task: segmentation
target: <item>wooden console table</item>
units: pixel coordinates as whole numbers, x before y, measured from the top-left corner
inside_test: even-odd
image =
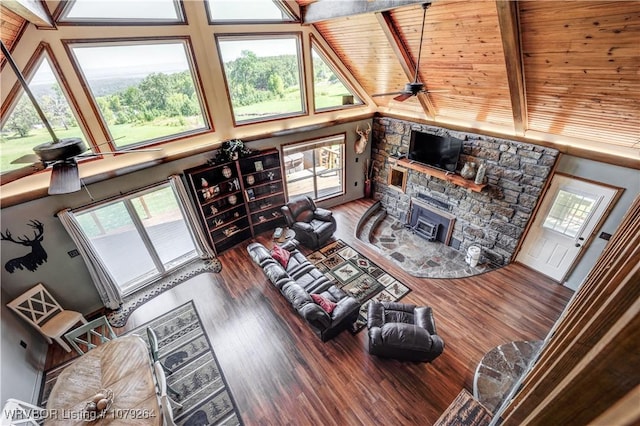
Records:
[[[486,185],[487,184],[477,184],[472,180],[468,180],[459,175],[457,175],[451,172],[447,172],[415,162],[406,158],[397,159],[397,165],[410,169],[415,170],[422,173],[430,175],[468,189],[475,192],[481,192]]]
[[[162,419],[157,398],[150,359],[146,343],[137,336],[126,336],[107,342],[83,355],[63,370],[60,374],[50,394],[47,404],[47,414],[46,425],[162,425]],[[101,389],[112,389],[114,395],[112,405],[103,418],[89,423],[82,417],[86,402]]]

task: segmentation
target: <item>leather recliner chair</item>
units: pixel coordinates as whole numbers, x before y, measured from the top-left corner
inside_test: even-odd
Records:
[[[368,306],[368,319],[369,353],[378,356],[418,362],[431,362],[444,351],[444,342],[437,334],[434,320],[431,308],[395,302],[377,302],[371,301]]]
[[[303,245],[312,249],[317,249],[324,245],[332,236],[337,228],[335,219],[329,210],[317,207],[312,199],[307,196],[300,196],[294,198],[281,208],[283,214],[289,227],[295,231],[296,239]]]

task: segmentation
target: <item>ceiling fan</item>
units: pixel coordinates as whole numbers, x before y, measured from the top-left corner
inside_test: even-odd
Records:
[[[394,95],[398,95],[392,99],[402,102],[411,97],[416,96],[421,93],[429,93],[444,92],[447,90],[425,90],[423,83],[418,81],[419,75],[419,70],[423,39],[426,15],[426,11],[430,5],[430,3],[425,3],[422,5],[423,11],[423,15],[421,32],[418,56],[418,59],[416,65],[414,81],[412,82],[406,83],[404,89],[401,91],[386,93],[375,94],[371,97],[376,97]]]
[[[102,152],[98,153],[88,152],[88,148],[82,140],[76,137],[68,138],[58,138],[37,102],[24,77],[9,52],[4,43],[0,41],[1,50],[18,79],[51,137],[52,141],[37,145],[33,148],[34,154],[27,154],[13,161],[12,164],[25,163],[30,163],[28,166],[2,173],[0,177],[2,185],[30,175],[50,167],[52,168],[48,191],[49,195],[65,194],[80,191],[82,183],[79,176],[77,160],[81,158],[95,157],[103,154],[134,153],[160,151],[160,149],[123,150],[116,152]]]

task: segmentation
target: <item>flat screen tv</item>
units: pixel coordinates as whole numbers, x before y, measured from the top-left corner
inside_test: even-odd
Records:
[[[436,168],[451,172],[455,172],[462,146],[462,140],[448,136],[439,136],[417,131],[412,131],[408,155],[408,159]]]

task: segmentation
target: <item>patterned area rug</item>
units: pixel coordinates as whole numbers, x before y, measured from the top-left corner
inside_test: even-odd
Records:
[[[222,269],[222,263],[216,258],[212,259],[204,260],[199,259],[188,264],[151,285],[146,287],[127,296],[119,309],[110,312],[106,315],[109,322],[113,327],[121,327],[125,325],[131,313],[137,308],[151,299],[181,283],[199,274],[207,272],[219,273]]]
[[[197,425],[243,425],[235,403],[208,338],[205,333],[199,316],[191,301],[127,333],[137,335],[147,341],[146,327],[150,327],[158,334],[160,360],[174,372],[166,377],[168,384],[180,394],[176,399],[184,408],[173,411],[175,423],[180,426]],[[41,392],[40,405],[44,405],[59,373],[69,363],[46,372]]]
[[[409,293],[410,289],[379,267],[372,261],[345,243],[341,240],[337,240],[310,254],[307,259],[319,269],[340,288],[352,296],[361,304],[360,313],[352,331],[354,334],[366,326],[368,305],[371,300],[383,302],[388,301],[397,301]]]

